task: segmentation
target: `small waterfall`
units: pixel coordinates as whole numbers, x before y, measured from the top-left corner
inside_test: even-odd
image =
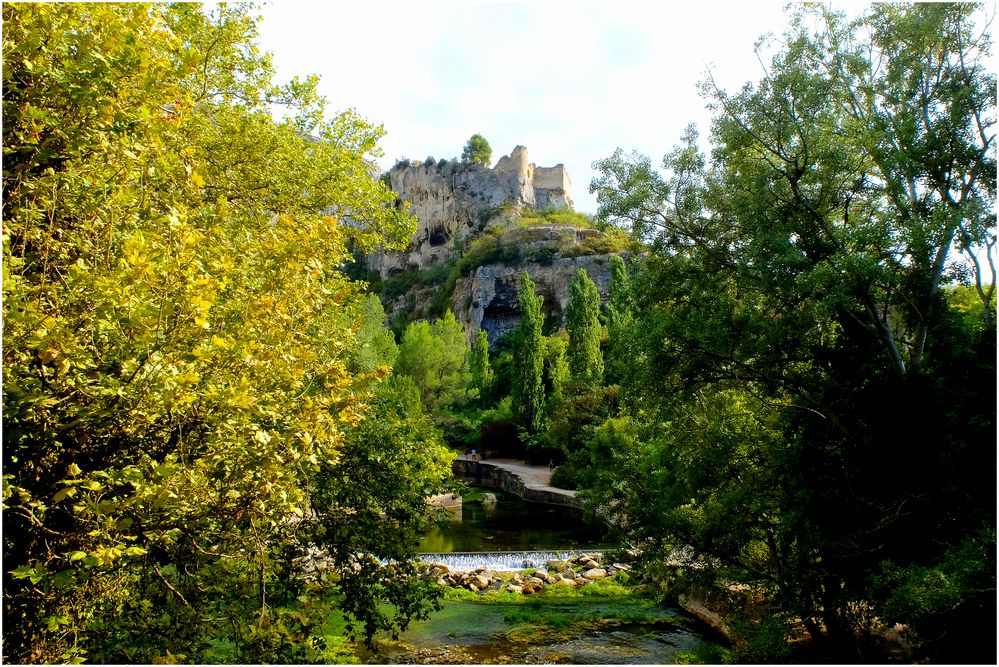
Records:
[[[602,550],[570,551],[534,551],[422,553],[417,556],[418,560],[425,563],[440,563],[457,572],[469,572],[481,567],[495,571],[508,571],[542,567],[549,560],[566,560],[583,554],[600,555]]]

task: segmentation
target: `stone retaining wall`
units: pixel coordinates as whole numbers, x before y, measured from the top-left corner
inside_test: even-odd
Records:
[[[575,497],[574,493],[526,486],[521,478],[514,473],[485,461],[475,461],[456,458],[452,465],[453,475],[462,481],[478,486],[500,490],[527,501],[545,503],[582,509],[582,504]]]

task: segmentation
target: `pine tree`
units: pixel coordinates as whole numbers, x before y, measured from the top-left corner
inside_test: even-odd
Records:
[[[476,133],[471,136],[464,147],[462,157],[462,162],[482,164],[487,167],[490,166],[491,160],[492,150],[487,140],[481,135]]]

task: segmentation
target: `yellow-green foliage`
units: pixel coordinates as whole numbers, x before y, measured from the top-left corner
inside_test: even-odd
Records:
[[[308,511],[307,482],[316,469],[340,457],[345,427],[364,420],[369,383],[387,369],[358,377],[346,367],[361,304],[358,288],[330,268],[344,263],[348,239],[361,249],[400,246],[414,229],[412,220],[390,206],[395,196],[367,174],[381,132],[349,111],[324,118],[315,78],[274,86],[270,59],[254,47],[255,24],[244,8],[218,6],[207,15],[198,4],[171,5],[107,4],[4,4],[3,9],[3,384],[5,572],[5,616],[4,659],[20,662],[197,660],[198,628],[277,633],[277,646],[308,648],[301,639],[305,620],[282,617],[264,585],[281,566],[277,551]],[[224,610],[230,619],[213,626],[211,604],[223,594],[238,600]],[[269,103],[279,99],[287,103],[288,121],[272,121]],[[115,627],[116,619],[145,627],[136,634]],[[296,662],[310,658],[304,653],[271,653]],[[86,653],[99,636],[108,653]]]
[[[562,225],[590,229],[594,228],[594,222],[591,216],[565,208],[540,210],[525,209],[514,223],[519,227],[527,227],[543,225]]]

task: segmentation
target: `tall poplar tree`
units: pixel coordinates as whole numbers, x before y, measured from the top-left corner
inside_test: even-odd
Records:
[[[573,379],[579,382],[594,384],[602,381],[604,367],[600,346],[601,328],[599,320],[600,297],[595,285],[584,269],[580,268],[571,286],[571,294],[566,313],[566,328],[569,335],[568,356],[569,366]]]
[[[470,352],[470,359],[469,364],[472,386],[477,389],[480,399],[484,398],[491,390],[494,374],[490,363],[488,335],[485,330],[479,330]]]
[[[612,255],[610,259],[611,278],[609,292],[610,299],[606,309],[609,342],[606,367],[606,381],[610,384],[620,383],[625,376],[629,366],[635,362],[628,344],[629,328],[632,322],[632,300],[630,280],[624,260],[620,256]]]
[[[543,324],[542,299],[535,291],[535,285],[526,271],[522,275],[518,299],[521,311],[521,322],[516,333],[516,343],[514,349],[514,382],[512,393],[514,414],[521,425],[533,434],[541,429],[544,403],[544,386],[543,382],[544,362],[546,352],[545,339],[542,332]]]

